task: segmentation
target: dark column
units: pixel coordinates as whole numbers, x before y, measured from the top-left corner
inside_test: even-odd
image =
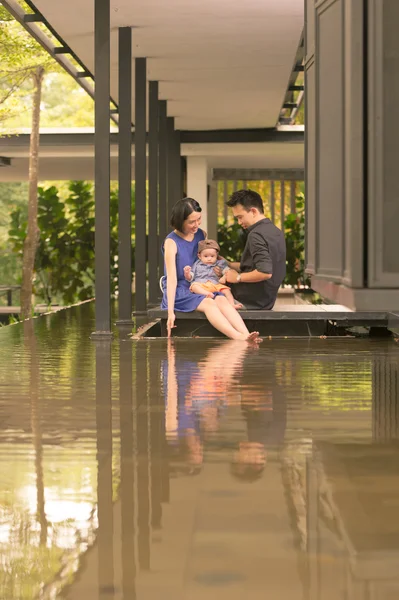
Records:
[[[176,130],[174,137],[174,158],[175,168],[173,172],[175,176],[175,202],[182,197],[183,186],[182,181],[182,173],[181,150],[181,146],[180,131]]]
[[[280,199],[280,204],[281,224],[281,229],[284,233],[285,210],[285,181],[281,181],[281,185],[280,190],[281,190]]]
[[[158,275],[158,257],[159,253],[158,246],[158,176],[159,142],[159,114],[158,85],[158,81],[151,81],[149,88],[149,225],[148,248],[149,299],[149,303],[156,304],[159,296]]]
[[[110,0],[95,0],[95,286],[96,308],[96,335],[110,335],[111,330],[110,297],[111,293],[110,282],[110,131]]]
[[[163,256],[161,252],[161,246],[167,234],[168,229],[167,226],[170,215],[168,215],[167,194],[167,102],[163,100],[159,102],[159,242],[160,240],[159,253],[159,271],[161,276],[163,273]]]
[[[132,103],[132,71],[131,66],[132,44],[130,27],[119,28],[119,138],[119,156],[118,160],[119,170],[119,249],[118,253],[119,259],[119,322],[129,322],[132,318],[132,257],[131,226],[131,182],[132,178],[131,167],[131,125]]]
[[[177,200],[176,191],[176,175],[175,171],[176,163],[175,159],[176,143],[174,125],[174,117],[167,117],[167,207],[168,207],[167,211],[169,218],[173,206]],[[168,225],[167,229],[168,233],[171,229]]]
[[[98,571],[99,599],[108,599],[114,597],[113,533],[112,469],[112,422],[111,399],[111,342],[101,341],[96,344],[96,413],[98,480],[97,485],[98,507],[98,531],[97,535],[98,549]]]
[[[146,58],[136,58],[135,61],[135,205],[136,215],[135,236],[136,240],[135,249],[135,309],[136,313],[145,312],[147,307],[146,280],[146,257],[147,253],[146,242],[146,84]]]
[[[182,198],[187,196],[187,161],[186,157],[182,157],[180,158],[181,170],[181,190],[180,197]]]
[[[134,486],[133,439],[132,368],[132,344],[128,336],[132,328],[125,330],[121,328],[119,349],[120,353],[119,389],[120,407],[120,427],[121,445],[120,450],[121,462],[120,469],[121,479],[120,488],[121,510],[121,526],[122,584],[123,598],[128,598],[132,600],[136,599],[135,580],[136,575],[135,562],[135,515]]]

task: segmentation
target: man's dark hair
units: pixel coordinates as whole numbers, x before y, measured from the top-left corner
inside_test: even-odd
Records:
[[[183,223],[189,216],[193,212],[202,212],[201,206],[199,204],[196,200],[187,197],[179,200],[173,206],[171,215],[171,219],[170,223],[173,228],[182,233],[183,233]]]
[[[227,203],[226,203],[228,207],[234,207],[238,205],[242,205],[247,212],[252,208],[258,209],[260,213],[264,214],[264,208],[262,199],[260,195],[256,192],[252,190],[248,189],[243,189],[235,192],[231,195]]]
[[[251,483],[256,481],[260,479],[265,469],[265,465],[253,464],[249,463],[245,464],[240,463],[235,461],[231,463],[230,468],[231,473],[234,478],[243,482]]]

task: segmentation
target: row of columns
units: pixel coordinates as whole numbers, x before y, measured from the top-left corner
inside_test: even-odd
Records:
[[[145,313],[147,309],[147,279],[149,304],[159,303],[159,278],[163,264],[159,240],[163,240],[169,231],[168,221],[172,206],[184,193],[183,171],[185,164],[181,157],[180,132],[175,130],[175,118],[167,116],[167,101],[159,99],[159,86],[157,81],[149,82],[149,131],[147,137],[147,58],[135,58],[135,119],[134,130],[135,166],[135,314]],[[110,0],[95,0],[95,260],[96,330],[92,337],[111,336],[110,233],[110,126]],[[119,263],[119,304],[117,324],[131,324],[133,311],[132,300],[132,212],[131,208],[132,186],[131,152],[132,146],[132,27],[121,27],[118,32],[119,100],[119,233],[118,259]],[[148,204],[147,199],[147,142],[149,151],[148,164]]]

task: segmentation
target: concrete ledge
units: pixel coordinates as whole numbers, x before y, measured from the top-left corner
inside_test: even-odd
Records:
[[[302,321],[328,321],[341,322],[346,325],[352,324],[357,325],[379,326],[386,327],[388,323],[389,316],[387,312],[368,311],[354,312],[346,307],[339,305],[285,305],[270,311],[239,311],[242,317],[246,321],[289,321],[293,322]],[[206,320],[205,314],[194,311],[189,313],[176,312],[176,321],[195,321]],[[167,311],[157,307],[148,311],[148,316],[152,319],[167,320]]]

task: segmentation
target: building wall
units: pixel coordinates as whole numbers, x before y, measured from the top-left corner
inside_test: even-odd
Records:
[[[395,250],[399,216],[399,181],[396,175],[395,161],[399,148],[397,105],[399,98],[399,40],[396,27],[399,17],[399,3],[392,0],[369,0],[367,12],[363,0],[306,0],[305,34],[306,46],[305,72],[306,82],[306,128],[307,270],[312,276],[312,287],[327,297],[355,308],[399,309],[399,253]]]

